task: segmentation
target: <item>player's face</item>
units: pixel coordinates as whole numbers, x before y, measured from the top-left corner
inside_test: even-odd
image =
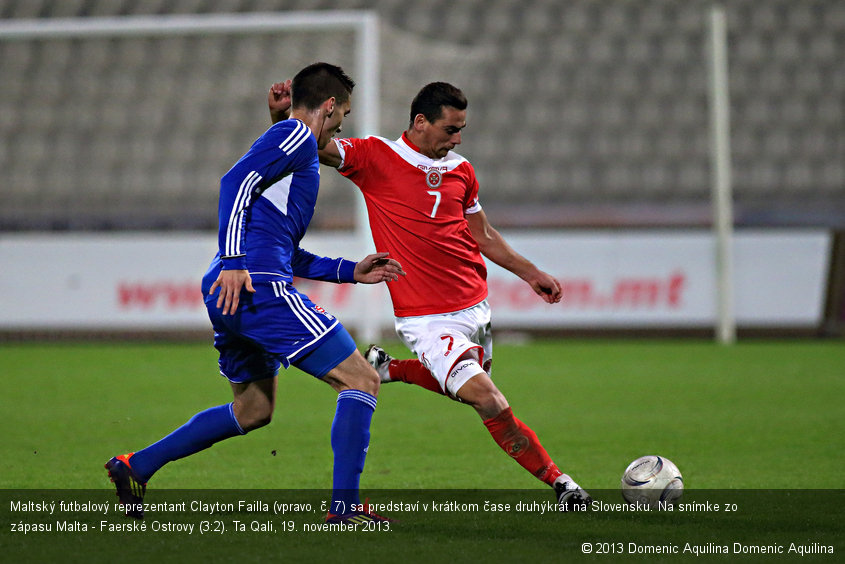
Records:
[[[342,123],[344,119],[351,111],[351,97],[343,103],[336,105],[330,117],[327,117],[318,140],[318,148],[322,149],[326,147],[332,138],[342,130]]]
[[[445,157],[453,148],[461,143],[461,130],[466,127],[466,110],[459,110],[452,107],[443,106],[441,117],[432,122],[424,121],[424,126],[421,133],[420,146],[421,152],[427,156],[437,159]]]

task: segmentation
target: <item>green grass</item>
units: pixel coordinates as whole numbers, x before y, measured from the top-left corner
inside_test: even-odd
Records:
[[[496,346],[493,377],[520,419],[533,428],[556,463],[590,490],[615,492],[622,471],[633,458],[654,452],[672,459],[683,472],[687,491],[796,489],[844,490],[845,344],[834,341],[747,341],[728,348],[704,341],[590,341],[564,340]],[[0,489],[54,489],[103,490],[109,486],[102,465],[111,455],[141,448],[171,431],[201,409],[231,401],[228,383],[217,373],[215,351],[207,344],[0,344],[0,364],[6,386],[0,397],[0,412],[6,427],[0,449]],[[362,482],[362,490],[508,489],[551,494],[496,446],[472,409],[410,385],[392,384],[382,388],[373,422],[371,445]],[[325,489],[331,485],[330,429],[336,396],[329,387],[292,368],[280,374],[277,410],[271,425],[163,468],[150,483],[150,489]],[[411,555],[406,560],[431,559],[440,551],[454,558],[473,537],[472,554],[494,560],[514,549],[541,557],[551,547],[539,533],[557,535],[569,516],[551,516],[558,521],[553,530],[543,532],[549,517],[520,516],[521,524],[508,533],[492,530],[489,522],[440,515],[438,521],[392,534]],[[648,521],[632,521],[636,515],[600,515],[582,519],[572,538],[614,541],[613,535],[641,533],[655,539],[673,528],[674,515],[648,516]],[[329,556],[336,538],[321,536],[319,544],[302,536],[286,537],[288,549]],[[699,516],[694,528],[718,534],[739,529],[732,518]],[[793,530],[795,523],[786,515],[769,515],[786,521],[764,521],[766,535]],[[249,548],[279,544],[277,538],[250,534]],[[229,547],[243,557],[242,537],[224,535]],[[360,539],[355,543],[363,552],[379,549],[378,541]],[[38,536],[10,537],[25,552]],[[170,553],[168,537],[157,536],[162,558]],[[579,545],[560,548],[572,558],[580,555]],[[401,358],[409,355],[398,344],[387,349]],[[791,540],[805,543],[809,537],[796,534]],[[65,535],[66,543],[81,542],[72,535]],[[192,535],[181,546],[191,547]]]

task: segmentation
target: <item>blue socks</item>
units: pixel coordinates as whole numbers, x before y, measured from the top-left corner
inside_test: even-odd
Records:
[[[336,414],[331,429],[331,444],[334,454],[333,491],[330,513],[338,515],[352,512],[352,505],[360,505],[359,490],[360,476],[363,470],[370,437],[370,424],[377,402],[376,397],[359,390],[344,390],[338,394]]]
[[[187,422],[159,441],[137,452],[131,457],[130,464],[138,480],[145,482],[160,468],[167,463],[201,451],[224,439],[245,433],[238,423],[233,412],[233,404],[229,403],[208,409],[198,413]]]
[[[376,397],[360,390],[344,390],[338,394],[336,413],[331,430],[331,444],[334,456],[332,505],[329,511],[334,514],[352,513],[354,506],[360,505],[359,490],[360,476],[363,470],[370,437],[370,425],[377,402]],[[201,451],[222,440],[244,433],[233,414],[233,404],[229,403],[208,409],[197,414],[186,423],[155,443],[135,453],[129,461],[138,481],[146,482],[159,469],[167,463]]]

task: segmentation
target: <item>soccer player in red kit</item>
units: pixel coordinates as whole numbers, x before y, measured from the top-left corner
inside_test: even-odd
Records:
[[[402,264],[407,276],[388,285],[394,309],[396,333],[418,359],[396,360],[374,344],[365,354],[384,382],[401,381],[415,384],[473,406],[498,445],[533,475],[553,488],[563,509],[590,507],[591,498],[570,476],[561,472],[530,427],[515,417],[507,400],[491,380],[492,333],[484,257],[524,279],[546,303],[557,304],[562,298],[560,283],[514,250],[490,224],[480,204],[478,194],[479,186],[471,163],[453,151],[466,125],[467,101],[461,90],[447,83],[437,82],[425,85],[412,102],[408,129],[395,141],[373,136],[363,139],[336,139],[319,152],[321,163],[332,166],[358,186],[364,196],[375,246]],[[287,83],[276,83],[267,95],[273,121],[286,118]]]

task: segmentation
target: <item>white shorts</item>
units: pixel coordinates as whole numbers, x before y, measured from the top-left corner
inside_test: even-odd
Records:
[[[454,397],[462,385],[475,374],[468,374],[450,378],[449,375],[457,361],[462,358],[474,358],[488,374],[491,372],[492,350],[491,309],[486,299],[477,305],[453,313],[408,317],[395,317],[396,333],[405,345],[413,352],[432,374],[444,391]]]

